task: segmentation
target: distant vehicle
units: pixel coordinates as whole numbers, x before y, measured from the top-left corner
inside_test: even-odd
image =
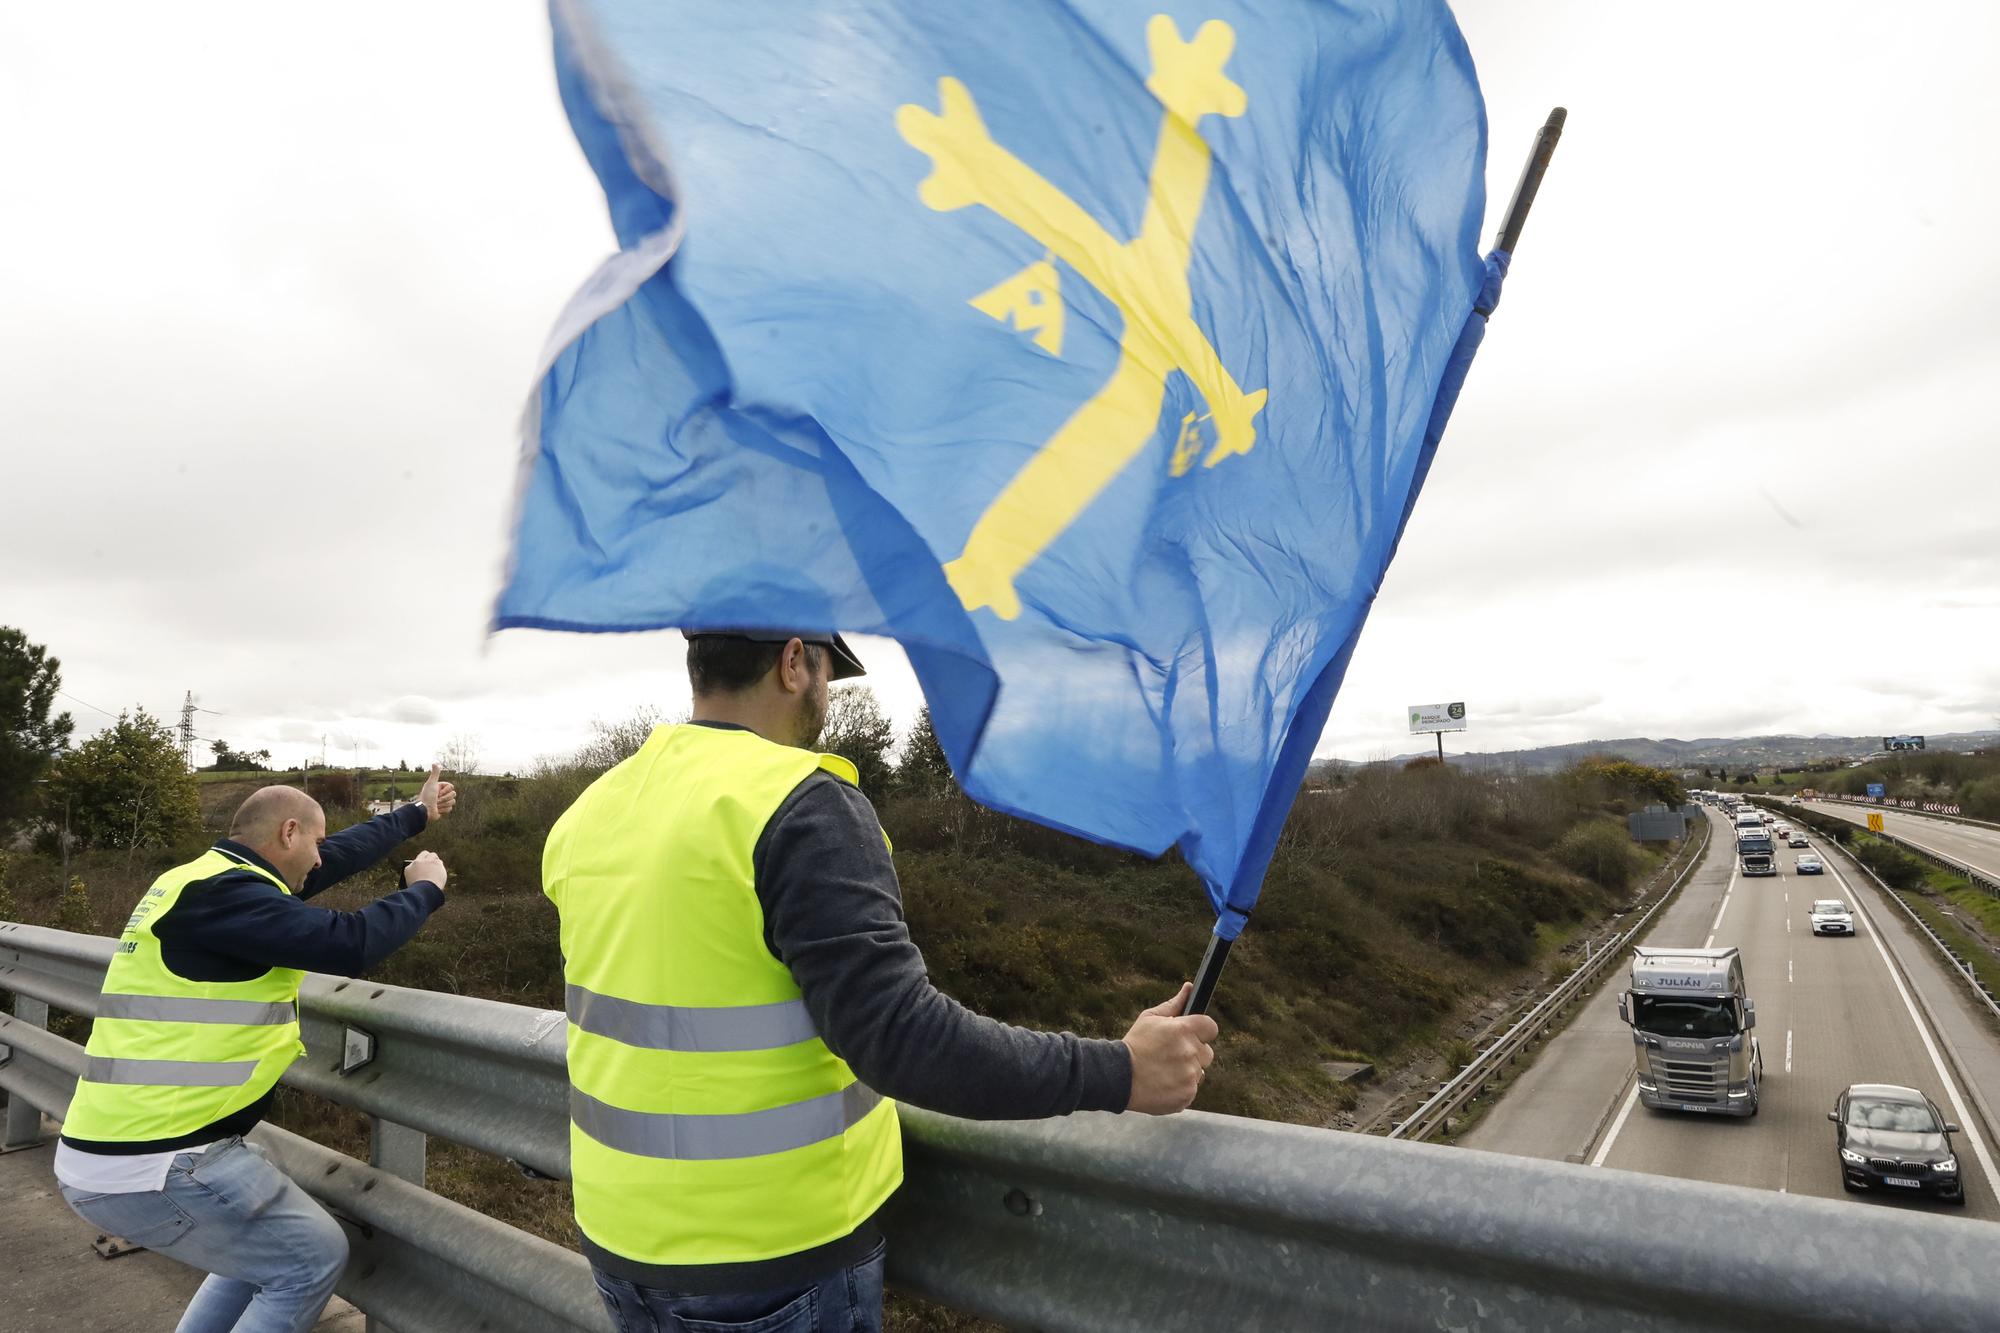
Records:
[[[1771,825],[1775,823],[1775,817],[1769,811],[1760,811],[1761,821],[1764,825]]]
[[[1787,845],[1792,848],[1805,848],[1811,846],[1807,837],[1802,831],[1792,830],[1787,841]]]
[[[1762,829],[1744,829],[1737,832],[1736,847],[1741,873],[1747,876],[1775,875],[1779,873],[1772,836]]]
[[[1845,901],[1829,899],[1813,901],[1809,914],[1813,935],[1843,935],[1853,936],[1854,932],[1853,917]]]
[[[1918,1090],[1894,1085],[1856,1083],[1843,1092],[1827,1118],[1834,1122],[1844,1188],[1849,1192],[1868,1191],[1933,1194],[1959,1207],[1965,1204],[1965,1192],[1951,1138],[1961,1127],[1946,1121],[1934,1102]]]
[[[1804,805],[1804,800],[1800,795],[1795,795],[1790,798],[1790,805]]]
[[[1798,856],[1795,860],[1794,867],[1795,873],[1802,875],[1811,874],[1815,875],[1824,873],[1824,865],[1820,857],[1815,854],[1808,853]]]
[[[1756,1005],[1746,994],[1742,962],[1737,948],[1680,949],[1635,947],[1628,990],[1618,996],[1619,1017],[1632,1028],[1639,1099],[1648,1108],[1745,1117],[1757,1114],[1762,1077],[1761,1048],[1753,1035]]]
[[[1788,843],[1792,835],[1792,830],[1789,824],[1779,823],[1774,830],[1775,837],[1782,842]]]

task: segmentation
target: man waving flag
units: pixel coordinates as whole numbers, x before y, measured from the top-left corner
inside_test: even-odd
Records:
[[[1485,114],[1468,52],[1442,0],[1192,0],[1139,7],[1099,0],[920,5],[844,0],[783,9],[563,0],[554,7],[558,80],[573,128],[605,191],[620,248],[564,312],[528,415],[513,559],[496,609],[495,627],[846,630],[899,639],[926,691],[938,736],[966,792],[990,807],[1150,854],[1178,845],[1207,885],[1225,941],[1241,928],[1454,396],[1501,268],[1481,263]]]

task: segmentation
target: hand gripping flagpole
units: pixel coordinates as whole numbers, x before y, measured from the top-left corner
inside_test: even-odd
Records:
[[[1426,456],[1419,465],[1419,483],[1429,464],[1428,451],[1433,449],[1461,389],[1465,373],[1492,309],[1491,299],[1497,299],[1499,282],[1515,249],[1566,122],[1566,108],[1555,107],[1539,131],[1504,218],[1494,247],[1498,258],[1488,260],[1488,279],[1443,377],[1426,440]],[[1183,1013],[1198,1014],[1206,1012],[1233,941],[1218,934],[1212,934],[1194,980],[1192,995]]]

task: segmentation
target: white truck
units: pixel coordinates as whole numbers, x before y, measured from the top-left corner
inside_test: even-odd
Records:
[[[1738,948],[1679,949],[1635,947],[1628,989],[1618,997],[1619,1016],[1632,1029],[1639,1099],[1647,1108],[1746,1117],[1757,1114],[1763,1073],[1760,1047],[1751,1032],[1755,1025],[1755,1004],[1747,995]]]

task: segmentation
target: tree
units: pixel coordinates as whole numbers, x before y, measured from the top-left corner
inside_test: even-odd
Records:
[[[847,685],[830,692],[827,720],[819,744],[819,749],[845,757],[856,766],[862,791],[876,795],[884,794],[893,775],[888,756],[894,737],[893,725],[883,713],[873,692],[867,685]]]
[[[458,733],[449,738],[438,754],[438,761],[447,772],[460,775],[475,772],[481,756],[481,742],[477,735],[466,733]]]
[[[896,772],[896,785],[903,792],[916,797],[929,799],[949,794],[955,788],[955,779],[935,731],[930,710],[927,705],[921,711],[905,741]]]
[[[116,724],[61,757],[48,782],[51,808],[67,804],[72,829],[83,844],[132,850],[150,846],[170,846],[200,830],[199,790],[193,775],[187,771],[175,734],[140,708],[129,714],[121,714]]]
[[[74,724],[68,712],[50,715],[61,683],[60,660],[47,655],[43,646],[30,643],[21,630],[0,626],[0,825],[19,818],[33,809],[35,783],[42,778],[51,761],[64,750]]]

